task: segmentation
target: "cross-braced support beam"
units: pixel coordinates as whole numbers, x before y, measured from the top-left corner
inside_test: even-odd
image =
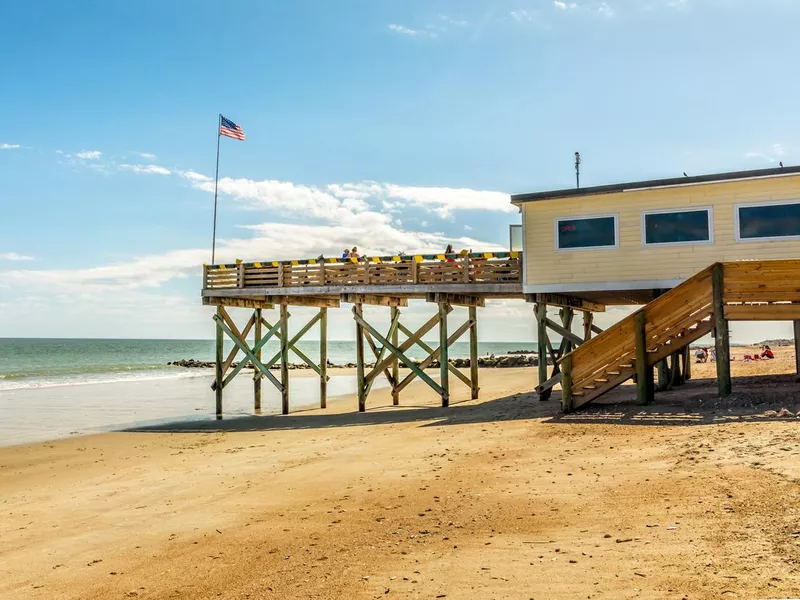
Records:
[[[448,406],[450,398],[449,378],[451,374],[470,387],[472,399],[478,398],[477,337],[477,315],[476,306],[470,306],[468,320],[452,333],[448,333],[448,316],[453,309],[449,302],[439,302],[436,314],[414,332],[401,323],[399,307],[391,304],[391,318],[389,330],[385,336],[364,319],[362,303],[356,303],[352,309],[356,323],[356,349],[358,398],[360,411],[366,410],[366,400],[376,378],[383,373],[391,385],[393,404],[398,405],[401,391],[415,379],[420,378],[440,395],[443,406]],[[449,361],[449,347],[468,331],[470,331],[470,377],[466,376]],[[439,347],[433,348],[421,339],[438,325],[439,331]],[[429,354],[419,364],[406,354],[415,345]],[[364,341],[369,346],[375,358],[375,365],[367,373],[364,353]],[[437,359],[440,364],[440,378],[438,383],[425,372]],[[410,371],[401,381],[399,371],[401,363]],[[399,333],[407,337],[403,342],[399,342]],[[385,307],[387,302],[381,302]]]
[[[212,386],[216,393],[216,418],[222,418],[222,400],[224,388],[248,365],[252,365],[254,370],[254,408],[257,413],[261,411],[262,401],[261,379],[267,378],[281,394],[282,414],[289,414],[289,351],[293,352],[320,376],[320,404],[323,409],[326,405],[327,379],[327,307],[320,307],[319,312],[292,337],[289,336],[288,325],[290,315],[286,304],[281,304],[278,322],[273,325],[263,317],[262,308],[256,308],[243,329],[239,329],[224,307],[220,305],[214,318],[216,325],[216,360],[215,379]],[[318,321],[320,325],[320,366],[297,347],[297,343]],[[262,349],[274,337],[281,343],[278,352],[268,361],[262,363]],[[234,348],[224,358],[223,341],[226,335],[234,342]],[[280,380],[271,372],[271,368],[280,362]],[[248,345],[248,334],[254,329],[253,346]],[[243,359],[234,367],[234,361],[239,352],[244,354]]]
[[[540,401],[546,401],[550,399],[553,388],[561,382],[562,378],[561,359],[583,343],[591,338],[592,333],[601,333],[602,329],[593,324],[593,312],[583,311],[583,337],[573,332],[572,328],[576,309],[563,303],[559,310],[561,324],[547,317],[548,304],[538,303],[533,307],[537,323],[539,384],[536,388]],[[558,348],[554,348],[549,335],[549,330],[562,338]],[[552,371],[548,376],[548,362],[552,364]]]

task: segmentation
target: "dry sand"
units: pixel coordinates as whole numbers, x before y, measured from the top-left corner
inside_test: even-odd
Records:
[[[558,393],[546,404],[529,394],[536,372],[532,369],[483,371],[481,403],[465,402],[443,410],[421,384],[408,387],[403,407],[390,409],[387,390],[374,391],[367,414],[353,413],[354,399],[335,401],[327,411],[309,411],[287,417],[253,417],[185,429],[115,433],[0,449],[0,598],[84,599],[107,598],[778,598],[800,596],[800,538],[798,418],[764,418],[765,410],[798,409],[800,385],[790,373],[794,365],[789,349],[772,363],[734,364],[734,398],[716,403],[713,379],[695,380],[678,390],[658,395],[654,406],[601,405],[568,417],[557,414]],[[695,365],[694,377],[710,376],[714,365]],[[636,395],[630,385],[615,393],[618,402]],[[774,372],[757,387],[749,376]],[[457,401],[469,393],[454,380]]]

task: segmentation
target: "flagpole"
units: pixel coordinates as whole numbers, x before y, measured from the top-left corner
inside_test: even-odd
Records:
[[[215,186],[214,206],[213,217],[212,249],[212,256],[211,263],[215,264],[215,247],[216,233],[217,211],[218,184],[219,164],[220,138],[221,122],[222,116],[220,112],[218,119],[218,124],[217,131],[218,137],[216,161]]]

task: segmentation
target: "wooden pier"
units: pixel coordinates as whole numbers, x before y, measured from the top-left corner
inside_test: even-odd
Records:
[[[289,352],[293,353],[317,373],[320,380],[320,407],[325,408],[327,391],[327,311],[341,307],[343,303],[352,305],[356,338],[358,410],[365,411],[369,393],[378,377],[384,376],[391,385],[393,404],[399,404],[401,391],[415,379],[420,378],[440,396],[443,406],[449,406],[451,376],[470,388],[472,398],[478,398],[477,340],[478,308],[485,306],[486,299],[522,299],[522,253],[474,253],[371,257],[359,259],[322,258],[303,260],[248,262],[204,266],[202,298],[204,305],[216,306],[216,371],[214,384],[217,418],[223,417],[223,390],[248,364],[254,367],[254,410],[261,410],[261,381],[265,378],[281,392],[283,415],[290,411]],[[431,317],[418,329],[412,330],[402,323],[401,313],[411,299],[428,301],[433,308]],[[470,348],[470,374],[463,373],[449,362],[449,347],[468,333]],[[319,326],[320,358],[319,365],[300,350],[296,344],[315,326]],[[381,331],[364,317],[364,304],[385,307],[389,310],[390,324],[388,331]],[[302,324],[293,335],[289,328],[291,306],[315,307],[319,311],[309,322]],[[468,320],[457,325],[449,323],[448,316],[455,306],[468,307]],[[241,308],[253,310],[248,320],[239,328],[228,308]],[[268,341],[273,338],[280,341],[280,350],[264,362],[262,352]],[[406,354],[415,345],[428,355],[418,364]],[[437,329],[439,334],[438,346],[434,347],[423,341],[423,336]],[[437,361],[440,365],[438,382],[426,372]],[[234,347],[226,356],[223,347],[225,336],[233,341]],[[400,378],[400,365],[410,370],[404,378]],[[274,310],[278,314],[270,320],[264,314]],[[236,367],[231,367],[240,352],[243,357]],[[280,364],[279,376],[271,370]],[[253,332],[252,344],[247,340]]]

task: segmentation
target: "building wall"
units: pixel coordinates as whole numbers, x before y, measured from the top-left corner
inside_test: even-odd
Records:
[[[714,262],[749,259],[800,258],[800,240],[760,241],[737,241],[735,227],[735,205],[749,202],[800,200],[800,175],[715,183],[527,202],[522,204],[525,236],[525,291],[529,293],[549,291],[558,292],[615,289],[646,289],[673,286]],[[642,245],[641,211],[712,206],[713,220],[713,243],[649,247]],[[566,217],[577,217],[613,213],[619,214],[619,248],[557,251],[555,241],[555,219]]]

